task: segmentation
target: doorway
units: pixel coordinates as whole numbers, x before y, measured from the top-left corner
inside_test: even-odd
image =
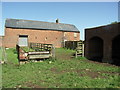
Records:
[[[103,54],[103,40],[101,38],[97,37],[94,37],[90,39],[88,43],[89,46],[88,49],[89,58],[90,60],[102,62]]]
[[[120,35],[116,36],[112,41],[112,55],[113,63],[117,65],[120,65]]]
[[[28,35],[19,35],[18,44],[20,46],[28,46]]]

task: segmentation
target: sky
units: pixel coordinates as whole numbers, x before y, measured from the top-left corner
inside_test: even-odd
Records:
[[[33,20],[49,22],[56,22],[54,21],[58,18],[60,22],[60,23],[71,24],[75,25],[79,30],[80,32],[80,39],[83,40],[84,40],[84,32],[86,28],[90,28],[99,26],[104,25],[110,24],[112,22],[118,21],[118,2],[2,2],[2,28],[0,32],[0,35],[4,35],[4,31],[5,19],[8,18],[18,19]]]

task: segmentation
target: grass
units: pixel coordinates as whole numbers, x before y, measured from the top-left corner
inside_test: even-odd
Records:
[[[18,64],[17,53],[15,49],[13,48],[9,48],[11,49],[7,49],[6,51],[7,55],[6,53],[7,57],[7,62],[10,63],[14,64]]]
[[[61,48],[57,49],[56,50],[56,60],[46,60],[42,62],[37,62],[24,64],[19,66],[18,64],[17,55],[15,51],[15,49],[11,48],[6,50],[8,59],[8,64],[3,64],[2,69],[2,75],[3,81],[2,79],[3,86],[1,87],[6,88],[120,88],[119,75],[119,67],[105,63],[101,63],[87,60],[86,58],[82,57],[77,58],[71,57],[74,53],[76,51],[72,50],[69,50]]]
[[[0,60],[2,60],[2,50],[0,46]]]

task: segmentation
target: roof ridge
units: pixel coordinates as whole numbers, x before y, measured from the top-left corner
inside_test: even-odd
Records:
[[[8,18],[5,20],[22,20],[26,21],[39,22],[48,23],[57,24],[70,25],[75,26],[72,24],[60,23],[51,22],[41,21],[35,20],[31,20],[19,19]]]
[[[120,22],[113,24],[100,25],[95,27],[87,28],[86,29],[86,30],[99,28],[108,27],[113,25],[117,25],[120,24]]]
[[[48,22],[40,21],[30,20],[18,19],[14,19],[8,18],[10,19],[6,19],[5,26],[5,27],[20,28],[26,28],[31,29],[29,28],[34,29],[41,29],[52,30],[67,31],[79,32],[79,30],[75,27],[77,26],[70,24],[58,23]],[[33,22],[35,23],[32,23]]]

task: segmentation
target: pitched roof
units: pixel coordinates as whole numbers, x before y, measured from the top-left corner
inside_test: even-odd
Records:
[[[89,28],[84,29],[87,30],[91,30],[101,28],[108,28],[112,27],[116,25],[120,25],[120,22],[116,22],[118,23],[109,24],[100,26]]]
[[[74,25],[70,24],[56,23],[49,22],[37,21],[30,20],[16,19],[6,19],[5,27],[15,28],[19,28],[32,29],[36,29],[40,30],[38,29],[48,30],[52,30],[57,31],[55,30],[60,31],[66,31],[75,32],[79,32],[79,31]]]

